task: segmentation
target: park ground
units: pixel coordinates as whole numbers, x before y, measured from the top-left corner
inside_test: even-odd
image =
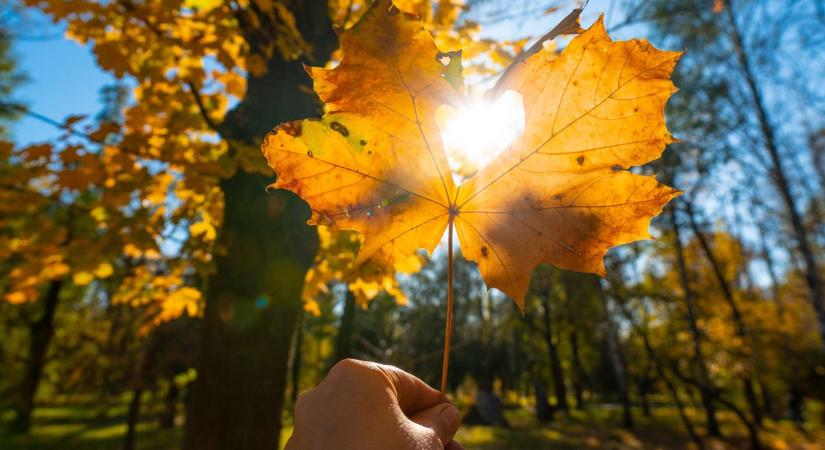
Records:
[[[651,417],[644,417],[637,411],[634,430],[625,430],[620,425],[619,409],[611,405],[594,405],[583,411],[573,411],[569,417],[558,415],[556,421],[546,424],[538,423],[529,409],[514,406],[504,413],[511,425],[507,428],[476,425],[463,425],[456,438],[467,450],[603,449],[690,449],[695,447],[681,425],[675,409],[668,407],[655,408]],[[0,430],[0,450],[116,450],[121,448],[126,429],[125,422],[126,404],[110,407],[103,416],[100,408],[88,404],[46,405],[36,410],[32,432],[27,436],[18,436]],[[804,430],[787,421],[766,421],[761,437],[764,448],[780,450],[788,449],[825,450],[825,429],[821,421],[823,411],[821,405],[810,405],[808,413],[812,420]],[[138,428],[136,448],[142,450],[178,450],[183,428],[159,429],[156,412],[151,410],[142,415]],[[733,416],[722,414],[724,440],[707,441],[708,450],[749,448],[744,431],[735,421]],[[697,411],[689,410],[697,426],[702,425]],[[288,419],[283,435],[287,437],[291,430]]]

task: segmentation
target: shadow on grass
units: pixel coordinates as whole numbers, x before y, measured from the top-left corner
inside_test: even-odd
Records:
[[[89,405],[76,406],[42,407],[35,411],[32,430],[28,435],[12,434],[4,426],[0,432],[0,450],[112,450],[121,448],[126,430],[125,407],[115,407],[108,411],[105,417],[99,417],[99,409]],[[138,424],[136,443],[138,449],[153,450],[173,450],[179,447],[182,429],[159,429],[155,416],[148,411]]]
[[[530,409],[510,408],[505,413],[511,427],[463,426],[455,438],[468,450],[492,450],[643,449],[670,449],[679,450],[693,448],[691,440],[685,431],[675,409],[668,407],[656,408],[650,418],[644,418],[639,410],[634,411],[636,426],[632,431],[621,428],[621,411],[610,405],[594,405],[583,411],[573,411],[569,417],[557,413],[556,421],[546,424],[538,423]],[[0,450],[118,450],[122,448],[126,427],[126,405],[118,404],[109,409],[105,417],[100,417],[100,407],[92,404],[71,406],[50,406],[38,408],[35,413],[32,432],[28,435],[12,435],[2,429],[4,424],[0,421]],[[825,450],[825,429],[818,420],[811,422],[808,430],[803,432],[787,421],[768,421],[761,434],[765,449],[788,450]],[[136,442],[138,450],[179,450],[183,429],[160,429],[157,422],[157,407],[146,410],[139,423]],[[723,411],[720,415],[725,441],[707,441],[708,449],[747,449],[747,435],[733,415]],[[689,408],[688,412],[699,432],[703,433],[701,411]],[[286,419],[281,446],[291,433],[290,421]],[[821,417],[821,409],[816,409],[810,417]],[[5,419],[9,416],[0,414]]]
[[[524,409],[506,411],[507,419],[512,425],[509,429],[480,426],[464,426],[455,438],[468,450],[503,450],[508,449],[531,450],[608,449],[632,450],[637,449],[670,449],[679,450],[696,448],[684,428],[675,408],[656,408],[651,417],[644,417],[639,410],[634,410],[635,427],[632,431],[621,428],[621,410],[603,405],[582,411],[573,411],[570,418],[558,413],[554,422],[543,424],[537,422],[530,411]],[[787,450],[825,450],[825,431],[819,422],[811,422],[808,430],[802,433],[788,421],[766,421],[764,429],[760,433],[764,449]],[[725,439],[705,439],[705,448],[719,450],[746,449],[750,447],[748,437],[742,426],[730,412],[723,412],[719,414]],[[704,432],[701,411],[690,409],[688,413],[700,433]]]

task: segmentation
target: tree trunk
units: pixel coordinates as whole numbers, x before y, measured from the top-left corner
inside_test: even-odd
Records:
[[[143,392],[143,390],[141,386],[134,388],[128,409],[127,422],[127,431],[125,436],[123,450],[134,450],[135,448],[136,427],[139,420],[141,403]]]
[[[676,387],[669,379],[664,379],[665,384],[676,406],[681,420],[686,429],[699,450],[703,450],[705,448],[704,443],[695,430],[692,423],[685,410],[684,404],[682,402]],[[665,375],[661,371],[660,376]]]
[[[106,310],[107,318],[110,322],[106,340],[101,350],[103,354],[107,355],[108,361],[105,365],[101,376],[96,403],[97,412],[96,417],[99,421],[105,418],[115,398],[117,384],[113,380],[115,369],[121,365],[121,358],[127,354],[125,344],[130,340],[126,337],[131,334],[123,319],[124,308],[132,309],[131,305],[113,305],[110,300],[114,289],[107,288],[107,306]]]
[[[763,407],[765,414],[769,417],[774,420],[778,420],[780,415],[776,413],[776,407],[774,399],[772,393],[770,389],[763,381],[759,383]]]
[[[619,386],[620,394],[620,399],[622,403],[623,413],[623,426],[631,430],[634,426],[629,393],[627,375],[624,361],[619,348],[616,331],[608,305],[609,299],[600,289],[599,291],[605,316],[605,333],[608,346],[611,364]]]
[[[797,242],[798,250],[803,256],[805,277],[810,293],[810,300],[816,315],[821,346],[825,350],[825,291],[807,231],[797,207],[795,199],[791,189],[777,144],[773,126],[770,122],[762,94],[759,88],[734,15],[732,2],[728,1],[725,9],[730,27],[734,48],[752,98],[754,108],[771,162],[777,188],[788,212],[794,237]]]
[[[296,318],[300,309],[303,280],[317,249],[317,234],[306,223],[310,213],[307,205],[294,194],[281,190],[267,193],[266,188],[274,178],[238,169],[235,175],[221,183],[224,199],[224,221],[218,244],[224,251],[215,257],[216,272],[209,278],[197,376],[182,447],[187,450],[213,450],[226,449],[269,450],[278,448],[290,346]],[[281,122],[320,114],[319,104],[307,92],[311,83],[299,61],[285,61],[276,56],[268,60],[268,72],[259,78],[250,75],[246,97],[226,118],[221,127],[223,133],[231,139],[236,150],[256,153],[265,133]],[[326,2],[305,2],[287,1],[303,36],[313,47],[312,63],[323,64],[337,44]],[[246,36],[250,44],[257,44],[254,36]]]
[[[653,381],[649,374],[647,368],[646,371],[639,382],[638,386],[639,390],[639,394],[642,404],[643,417],[651,417],[651,410],[649,398],[650,388],[653,383]]]
[[[304,224],[309,215],[306,206],[295,196],[283,191],[267,194],[265,190],[268,180],[260,175],[241,173],[224,183],[225,220],[220,243],[228,251],[216,257],[216,275],[209,281],[197,378],[194,383],[192,403],[185,434],[184,449],[203,450],[232,448],[261,449],[277,448],[280,431],[280,417],[286,381],[287,364],[294,323],[301,305],[301,293],[304,276],[311,263],[317,242],[314,231]]]
[[[675,208],[670,207],[669,212],[670,223],[674,233],[674,245],[676,253],[677,264],[687,312],[686,317],[692,337],[694,350],[693,355],[693,361],[702,383],[699,387],[701,402],[705,410],[707,429],[709,436],[721,437],[713,398],[713,394],[709,388],[710,384],[710,377],[701,347],[702,336],[698,326],[698,320],[695,299],[689,280],[680,234],[680,228],[676,218]]]
[[[784,306],[781,295],[779,291],[780,283],[775,266],[774,261],[770,254],[767,238],[767,235],[764,224],[758,220],[757,223],[757,227],[759,231],[760,241],[760,248],[759,252],[762,258],[765,262],[768,274],[771,281],[771,292],[773,296],[773,301],[776,303],[781,321],[784,315]]]
[[[169,382],[169,387],[164,398],[164,408],[159,420],[159,426],[163,429],[170,429],[174,428],[179,394],[179,389],[174,379],[176,377],[170,377]]]
[[[25,367],[24,378],[20,387],[20,403],[16,411],[16,417],[12,427],[14,431],[26,433],[31,429],[31,421],[35,403],[35,397],[45,363],[45,358],[49,345],[54,333],[54,318],[58,303],[61,290],[64,282],[61,278],[50,282],[42,300],[43,310],[41,317],[30,325],[30,335],[29,350]]]
[[[529,389],[525,387],[528,385],[524,382],[525,378],[522,374],[525,373],[524,352],[520,330],[516,327],[512,327],[512,334],[510,354],[513,360],[513,366],[511,372],[514,376],[512,381],[513,385],[512,388],[519,394],[525,397],[529,394]]]
[[[657,356],[651,344],[647,330],[647,319],[645,319],[645,326],[636,325],[636,327],[639,331],[649,360],[652,364],[658,376],[664,383],[670,394],[673,401],[677,408],[681,420],[691,438],[697,446],[699,450],[705,449],[704,443],[699,436],[685,410],[684,405],[679,395],[677,388],[671,380],[667,377],[664,369],[662,363]],[[621,308],[626,319],[632,324],[634,323],[632,316],[623,305]]]
[[[332,365],[342,360],[352,356],[352,342],[357,305],[355,301],[355,296],[349,289],[346,294],[343,312],[342,311],[341,321],[336,339],[334,359]]]
[[[704,254],[708,260],[717,282],[730,309],[734,325],[735,334],[742,340],[742,344],[746,345],[748,341],[747,331],[739,308],[733,294],[733,288],[724,275],[722,268],[712,249],[708,240],[698,225],[692,205],[688,199],[684,203],[690,226],[699,242]],[[754,421],[758,426],[762,426],[762,413],[756,395],[752,375],[749,368],[747,372],[740,374],[746,399]]]
[[[798,427],[802,427],[804,424],[806,419],[804,413],[804,397],[801,390],[794,384],[790,386],[788,394],[788,416]]]
[[[577,331],[574,328],[569,335],[569,339],[573,361],[574,375],[574,380],[573,384],[576,403],[576,409],[584,409],[585,403],[583,396],[586,375],[580,357]]]
[[[748,405],[751,412],[752,418],[756,426],[762,427],[763,423],[763,414],[757,398],[753,380],[753,378],[748,375],[742,377],[743,388]]]
[[[541,381],[537,379],[534,382],[535,407],[537,420],[541,422],[551,422],[554,418],[554,409],[547,399],[547,394]]]
[[[133,388],[132,397],[129,404],[127,418],[127,431],[124,440],[123,450],[135,450],[136,428],[140,418],[141,402],[146,385],[153,379],[155,366],[161,350],[165,344],[163,337],[153,333],[148,337],[140,356],[140,360],[134,372],[133,380],[132,384]]]
[[[574,274],[570,272],[563,272],[561,277],[565,292],[566,318],[571,328],[568,338],[569,345],[570,345],[573,370],[573,384],[575,403],[575,408],[579,410],[584,409],[585,405],[583,395],[585,386],[590,384],[586,372],[580,358],[578,334],[579,321],[578,318],[579,313],[575,308],[575,296],[576,286],[582,285],[582,278],[583,274]]]
[[[304,319],[306,312],[301,309],[298,313],[298,318],[296,319],[294,344],[292,350],[292,357],[290,365],[291,377],[291,388],[290,397],[292,405],[296,405],[300,390],[300,377],[302,362],[302,352],[304,332]]]
[[[569,413],[566,395],[566,388],[562,366],[558,353],[558,349],[553,336],[553,328],[549,293],[545,293],[542,297],[544,332],[544,336],[548,349],[550,360],[555,393],[557,400],[556,408],[565,412]]]

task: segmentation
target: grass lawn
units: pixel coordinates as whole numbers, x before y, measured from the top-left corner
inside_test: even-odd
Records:
[[[505,411],[511,427],[464,426],[455,438],[469,450],[495,450],[512,449],[523,450],[556,449],[693,449],[690,439],[682,427],[675,410],[671,408],[657,408],[651,418],[636,417],[636,429],[632,431],[621,429],[618,408],[594,406],[585,411],[576,411],[569,418],[558,414],[557,421],[551,424],[538,424],[531,412],[520,408]],[[38,408],[35,414],[33,432],[26,436],[14,436],[6,432],[0,432],[0,450],[116,450],[121,448],[125,431],[125,406],[115,406],[108,411],[105,417],[100,417],[98,409],[87,405],[49,406]],[[767,422],[761,437],[767,448],[776,449],[825,450],[825,431],[820,423],[813,429],[803,433],[787,422]],[[144,450],[173,450],[178,448],[182,435],[181,427],[169,430],[159,429],[154,411],[149,411],[143,416],[138,428],[137,448]],[[723,430],[727,437],[725,441],[708,441],[708,449],[728,449],[747,448],[747,440],[743,429],[735,422],[733,417],[723,413],[721,417]],[[283,431],[286,438],[291,431],[289,427]],[[821,417],[821,412],[817,411],[810,416]],[[701,431],[701,420],[694,420]]]

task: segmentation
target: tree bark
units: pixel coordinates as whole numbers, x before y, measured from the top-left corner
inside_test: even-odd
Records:
[[[825,350],[825,291],[807,231],[794,199],[779,150],[773,127],[770,121],[765,103],[752,69],[750,59],[744,47],[742,36],[734,15],[732,2],[728,0],[725,10],[728,20],[735,52],[742,70],[746,84],[750,92],[759,125],[771,163],[777,188],[788,212],[791,226],[799,251],[802,255],[804,263],[804,274],[810,293],[810,300],[816,315],[821,346]]]
[[[136,428],[139,420],[142,396],[143,396],[143,390],[142,386],[138,386],[133,391],[131,399],[128,407],[127,422],[127,431],[125,435],[123,449],[126,450],[134,450],[136,441]]]
[[[292,349],[292,356],[290,365],[291,381],[291,388],[290,397],[292,405],[296,405],[300,390],[300,377],[303,359],[302,354],[304,331],[304,323],[306,312],[299,309],[295,327],[295,337]]]
[[[334,359],[330,367],[336,363],[342,360],[352,356],[352,342],[357,305],[355,301],[355,296],[352,292],[348,290],[346,296],[340,324],[336,339]]]
[[[134,372],[132,384],[133,388],[132,397],[129,404],[127,416],[127,431],[124,439],[123,450],[134,450],[136,442],[136,428],[140,419],[142,398],[145,388],[153,379],[155,375],[155,369],[161,350],[167,343],[163,335],[154,334],[155,329],[148,337],[141,353],[139,362]]]
[[[763,382],[759,382],[762,401],[764,411],[767,416],[774,420],[778,420],[780,415],[776,413],[776,407],[772,392],[768,386]]]
[[[644,417],[651,417],[651,408],[649,398],[650,389],[653,384],[653,379],[649,373],[649,367],[645,367],[645,372],[639,381],[638,386],[640,399],[642,404],[642,411]]]
[[[187,450],[216,450],[223,449],[268,450],[278,448],[290,346],[296,318],[300,309],[303,280],[317,249],[317,234],[306,223],[310,213],[306,203],[287,191],[265,191],[274,177],[239,170],[221,183],[224,199],[224,221],[218,244],[225,251],[215,256],[216,272],[209,278],[197,376],[182,447]],[[265,133],[281,122],[320,114],[319,104],[307,92],[311,84],[300,61],[286,61],[277,56],[268,61],[268,72],[260,78],[250,75],[246,97],[226,118],[221,127],[223,133],[243,147],[239,151],[256,152]],[[323,64],[337,44],[326,3],[289,1],[288,5],[303,36],[313,46],[312,63]],[[247,39],[254,50],[263,45],[251,34]]]
[[[565,293],[566,317],[571,329],[568,335],[568,341],[570,346],[573,370],[573,379],[572,379],[576,409],[581,410],[585,408],[585,402],[583,397],[585,386],[590,384],[585,370],[580,357],[578,334],[579,322],[578,318],[579,312],[573,308],[577,300],[581,300],[576,297],[575,291],[581,295],[581,291],[576,289],[576,286],[581,284],[583,274],[574,274],[570,272],[563,272],[561,277]]]
[[[536,379],[533,384],[534,385],[535,409],[537,420],[541,422],[551,422],[554,418],[554,407],[547,401],[547,394],[541,381]]]
[[[546,291],[542,296],[544,336],[548,349],[550,360],[555,393],[557,398],[556,409],[562,410],[567,414],[569,411],[566,395],[566,388],[562,366],[558,353],[558,349],[553,336],[553,328],[549,295]]]
[[[690,283],[680,235],[680,228],[676,218],[675,208],[671,207],[669,211],[669,219],[674,235],[674,244],[678,269],[687,311],[686,317],[691,334],[694,348],[693,361],[702,383],[699,387],[701,401],[705,410],[707,431],[710,436],[721,437],[721,433],[716,415],[716,410],[713,400],[713,392],[709,389],[710,383],[709,374],[701,346],[702,336],[698,326],[698,313],[696,309],[695,298]]]
[[[788,393],[788,416],[800,429],[804,424],[806,419],[804,412],[804,396],[796,384],[790,386]]]
[[[575,328],[569,333],[569,339],[573,361],[574,375],[574,379],[573,384],[576,403],[575,407],[580,410],[585,408],[585,403],[583,394],[586,376],[584,368],[580,358],[579,350],[578,335]]]
[[[163,429],[170,429],[174,428],[179,394],[179,389],[173,375],[169,380],[169,386],[164,399],[164,408],[159,420],[159,426]]]
[[[25,367],[24,378],[20,387],[20,403],[16,411],[16,416],[12,428],[15,432],[27,433],[31,427],[32,414],[34,409],[36,392],[41,378],[47,351],[54,332],[54,318],[58,303],[61,290],[64,283],[62,279],[50,281],[42,300],[43,310],[41,317],[30,326],[30,335],[29,350]]]

